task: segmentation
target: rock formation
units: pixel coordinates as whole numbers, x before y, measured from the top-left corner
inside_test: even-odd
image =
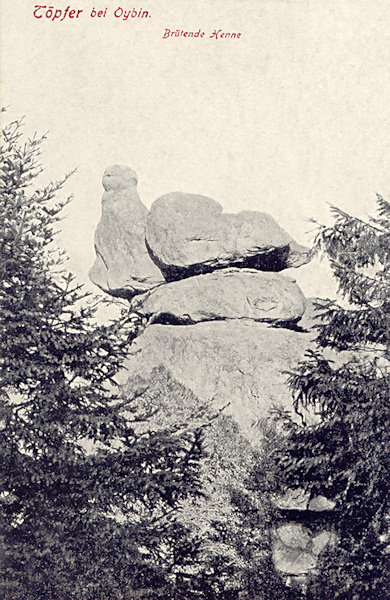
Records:
[[[137,189],[137,176],[131,169],[125,166],[115,165],[107,169],[103,176],[103,186],[105,191],[102,200],[102,216],[95,235],[95,242],[96,260],[90,271],[90,280],[104,291],[114,296],[130,298],[164,282],[164,279],[160,271],[150,258],[145,243],[145,223],[148,210],[142,203],[139,197]]]
[[[291,329],[269,327],[265,324],[257,323],[244,319],[232,319],[223,321],[205,322],[187,326],[155,324],[148,326],[143,334],[133,342],[130,355],[125,363],[126,371],[122,371],[116,378],[120,384],[125,383],[128,377],[138,374],[145,378],[156,367],[162,365],[179,381],[195,393],[201,400],[210,402],[215,409],[227,405],[225,412],[233,416],[247,436],[255,443],[261,443],[261,436],[256,424],[267,417],[274,404],[292,409],[291,394],[286,385],[286,371],[292,370],[303,357],[311,338],[311,333],[299,333]]]
[[[285,384],[285,372],[293,368],[303,357],[313,334],[300,328],[300,322],[305,312],[306,300],[295,281],[278,273],[292,264],[296,266],[308,260],[309,251],[298,244],[266,213],[245,211],[235,214],[224,214],[220,204],[212,199],[194,194],[174,193],[165,195],[154,202],[149,212],[140,200],[137,190],[137,176],[128,166],[113,166],[106,170],[103,177],[102,217],[95,235],[96,260],[90,274],[92,280],[109,294],[130,299],[132,310],[144,316],[150,325],[134,343],[125,370],[120,377],[122,383],[135,373],[145,376],[161,364],[204,401],[210,401],[216,408],[229,403],[228,411],[251,439],[256,441],[256,423],[267,415],[273,404],[291,408],[290,393]]]
[[[334,540],[334,536],[329,530],[317,530],[298,523],[289,523],[279,527],[273,533],[274,562],[277,569],[285,574],[291,581],[304,583],[304,579],[308,572],[316,568],[319,555],[329,543]]]
[[[276,272],[291,266],[299,266],[309,260],[309,253],[307,249],[296,244],[292,239],[276,222],[269,214],[252,211],[243,211],[237,214],[222,213],[222,205],[212,199],[199,195],[174,192],[161,197],[154,202],[147,218],[146,229],[146,241],[152,257],[168,281],[176,280],[230,266],[236,266]]]
[[[224,414],[233,419],[244,438],[256,446],[261,444],[261,424],[268,416],[273,404],[292,409],[291,394],[286,384],[286,372],[293,370],[303,358],[315,335],[312,328],[312,309],[294,280],[279,273],[287,267],[298,267],[309,260],[310,252],[295,241],[266,213],[245,211],[237,214],[225,214],[217,201],[194,194],[172,193],[157,199],[149,212],[138,198],[136,174],[126,166],[107,169],[103,179],[104,189],[102,219],[97,228],[95,243],[97,258],[89,276],[99,287],[112,295],[127,298],[131,301],[131,310],[143,316],[147,324],[143,333],[133,342],[125,367],[116,379],[123,387],[129,379],[140,377],[147,381],[156,370],[163,368],[213,411],[225,407]],[[314,567],[319,553],[330,537],[329,533],[292,523],[282,525],[274,531],[274,561],[279,569],[290,576],[298,576]],[[279,511],[304,510],[313,513],[329,510],[329,506],[306,498],[284,509],[279,498]]]
[[[206,321],[237,319],[247,319],[255,321],[276,323],[297,322],[305,311],[305,298],[294,280],[276,273],[258,271],[251,269],[228,268],[166,284],[135,298],[132,304],[134,310],[148,317],[152,316],[155,323],[188,324]]]

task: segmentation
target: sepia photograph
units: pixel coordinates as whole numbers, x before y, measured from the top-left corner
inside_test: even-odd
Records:
[[[36,4],[34,0],[3,0],[1,5],[0,326],[0,596],[6,600],[386,600],[390,598],[389,419],[390,389],[390,0],[146,0],[138,5],[129,0],[55,0],[53,4]]]

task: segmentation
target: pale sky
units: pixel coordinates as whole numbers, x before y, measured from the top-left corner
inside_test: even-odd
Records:
[[[46,169],[45,177],[57,179],[75,167],[79,169],[67,184],[66,191],[76,197],[68,209],[58,241],[70,255],[70,266],[81,282],[88,282],[88,271],[94,259],[93,234],[100,216],[101,176],[107,166],[117,163],[128,165],[138,172],[140,197],[148,207],[157,197],[171,191],[198,193],[218,200],[227,211],[256,210],[268,212],[303,245],[310,242],[308,217],[329,222],[328,202],[362,216],[374,211],[376,191],[390,200],[390,0],[345,1],[211,0],[145,0],[136,5],[126,0],[53,0],[53,9],[82,9],[79,19],[56,21],[33,18],[34,0],[3,0],[2,11],[1,73],[3,81],[2,100],[9,118],[26,115],[26,132],[50,132],[43,159]],[[334,287],[325,266],[316,262],[292,272],[307,295],[332,296]],[[149,10],[150,18],[121,20],[113,15],[117,8]],[[204,38],[162,38],[166,28],[205,32]],[[213,29],[241,33],[240,39],[210,39]],[[107,6],[107,17],[99,19],[89,17],[91,9],[104,10]]]

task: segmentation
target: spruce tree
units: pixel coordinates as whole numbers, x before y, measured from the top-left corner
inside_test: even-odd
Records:
[[[185,553],[185,532],[177,530],[174,514],[183,498],[198,493],[198,469],[201,452],[201,431],[167,429],[137,434],[133,423],[148,415],[140,415],[131,393],[124,395],[115,387],[115,377],[141,324],[137,317],[128,313],[106,325],[96,324],[97,300],[85,293],[66,270],[65,256],[53,246],[56,226],[69,199],[55,200],[68,178],[37,188],[41,174],[39,158],[44,137],[23,140],[20,122],[16,121],[4,127],[1,151],[0,202],[0,320],[1,368],[0,390],[1,556],[0,565],[1,595],[6,600],[101,600],[172,597],[172,575],[156,552],[168,537],[177,536]],[[153,522],[155,508],[164,518]]]
[[[309,589],[309,598],[316,599],[370,600],[387,598],[388,521],[389,511],[387,487],[390,479],[389,466],[390,324],[390,204],[378,195],[377,199],[378,215],[363,221],[337,208],[332,208],[334,219],[333,225],[318,229],[316,248],[328,258],[338,285],[340,300],[317,303],[318,331],[315,349],[307,353],[307,358],[290,377],[289,382],[295,396],[295,410],[299,416],[307,411],[316,413],[317,423],[294,423],[291,418],[286,420],[287,436],[283,451],[279,453],[279,466],[289,487],[303,487],[313,496],[320,494],[335,501],[334,522],[337,541],[321,558],[319,575],[314,578]]]

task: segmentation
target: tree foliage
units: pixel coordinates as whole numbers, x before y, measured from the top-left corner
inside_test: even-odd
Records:
[[[181,383],[176,380],[170,372],[160,365],[145,378],[137,376],[129,380],[123,389],[144,390],[141,401],[146,412],[153,407],[155,412],[148,423],[141,423],[137,426],[141,432],[147,426],[156,429],[163,429],[169,426],[185,426],[189,422],[204,431],[204,447],[207,453],[201,463],[200,478],[202,495],[188,497],[182,504],[178,522],[187,533],[187,537],[192,549],[192,555],[177,564],[175,550],[176,540],[172,538],[165,550],[171,561],[172,569],[181,581],[186,583],[194,598],[213,600],[285,600],[298,597],[285,586],[272,561],[271,539],[274,511],[269,495],[275,490],[276,484],[272,479],[274,466],[269,458],[275,442],[274,425],[265,420],[260,429],[265,441],[257,448],[247,439],[233,418],[222,410],[216,411],[209,402],[205,403]]]
[[[389,478],[390,310],[390,204],[378,195],[378,215],[365,221],[352,216],[337,208],[332,209],[334,220],[333,226],[319,228],[316,246],[329,259],[341,298],[339,302],[327,301],[318,304],[317,347],[308,353],[307,358],[290,377],[289,382],[295,397],[295,410],[301,415],[308,410],[317,414],[317,424],[298,424],[286,419],[287,436],[286,443],[279,455],[279,466],[289,486],[303,487],[314,496],[320,494],[336,501],[334,526],[339,541],[322,557],[320,573],[310,586],[309,596],[314,599],[338,598],[348,600],[357,600],[387,597],[386,577],[389,509],[387,489]]]
[[[137,315],[124,311],[122,317],[105,325],[96,324],[96,311],[100,302],[83,291],[66,269],[66,256],[55,249],[55,232],[69,198],[57,201],[69,176],[39,188],[42,170],[39,159],[44,136],[23,141],[20,122],[13,122],[3,130],[0,183],[0,315],[0,450],[1,454],[0,521],[0,591],[5,600],[256,600],[281,600],[297,596],[286,589],[271,560],[270,531],[273,510],[267,495],[276,486],[267,447],[256,453],[230,417],[216,414],[170,377],[157,378],[153,390],[149,380],[117,387],[114,379],[143,324]]]
[[[1,151],[0,200],[0,341],[1,347],[0,412],[1,486],[0,490],[2,559],[0,567],[1,593],[5,600],[68,599],[86,600],[109,599],[167,598],[174,587],[174,577],[158,551],[164,540],[174,536],[177,541],[177,553],[184,556],[191,552],[185,543],[186,533],[175,521],[175,512],[183,499],[198,492],[199,460],[202,454],[201,431],[166,429],[136,433],[135,423],[148,415],[140,415],[131,391],[124,397],[115,388],[115,376],[141,323],[129,312],[107,325],[96,325],[97,301],[87,295],[65,268],[65,256],[53,248],[55,230],[68,199],[55,200],[68,178],[36,188],[42,169],[38,161],[44,136],[23,140],[20,121],[4,127]],[[153,521],[153,513],[157,506],[163,518]]]

